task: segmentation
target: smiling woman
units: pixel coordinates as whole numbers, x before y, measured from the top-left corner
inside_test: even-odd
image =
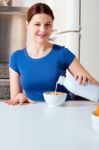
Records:
[[[53,13],[51,9],[47,4],[42,3],[38,3],[30,7],[27,13],[27,18],[26,23],[28,39],[26,48],[22,49],[23,50],[18,50],[11,55],[9,62],[10,77],[10,81],[11,99],[6,102],[9,104],[13,104],[13,105],[26,102],[40,101],[44,101],[43,93],[46,92],[50,92],[55,90],[55,86],[58,79],[60,75],[65,75],[67,68],[75,78],[81,84],[89,83],[99,84],[91,76],[83,67],[76,58],[74,54],[68,49],[63,46],[58,45],[50,43],[49,39],[53,31],[53,25],[54,17]],[[56,90],[60,90],[60,92],[64,92],[62,88]],[[71,98],[67,96],[68,100],[69,99]],[[68,90],[65,91],[66,92],[68,92]]]

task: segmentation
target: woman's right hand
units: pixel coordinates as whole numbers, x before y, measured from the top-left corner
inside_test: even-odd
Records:
[[[35,101],[30,100],[32,101],[28,100],[28,98],[23,94],[25,93],[18,93],[20,94],[16,95],[16,97],[12,99],[6,101],[7,104],[12,105],[19,105],[17,104],[21,105],[25,103],[35,103]]]

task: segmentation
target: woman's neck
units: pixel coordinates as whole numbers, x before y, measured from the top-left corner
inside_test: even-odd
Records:
[[[52,44],[48,42],[44,43],[36,43],[32,42],[31,44],[27,44],[27,51],[30,56],[34,58],[38,58],[42,57],[46,55],[50,52],[52,48]]]
[[[51,47],[52,45],[52,44],[48,42],[44,43],[40,43],[32,42],[28,44],[27,43],[27,48],[32,51],[38,51],[36,52],[40,51],[44,51]]]

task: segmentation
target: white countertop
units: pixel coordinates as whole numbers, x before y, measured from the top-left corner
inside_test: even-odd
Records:
[[[99,149],[99,134],[95,133],[92,127],[90,116],[90,113],[95,110],[96,103],[88,101],[73,101],[67,102],[66,101],[65,106],[53,108],[49,108],[46,103],[29,104],[21,106],[10,106],[1,101],[0,104],[0,150],[94,150]]]

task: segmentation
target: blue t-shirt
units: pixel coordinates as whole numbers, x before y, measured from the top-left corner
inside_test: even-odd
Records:
[[[71,64],[75,57],[75,55],[66,48],[65,47],[54,44],[52,49],[50,53],[45,56],[44,57],[35,59],[29,56],[27,52],[27,50],[25,47],[24,49],[15,51],[11,56],[9,62],[9,67],[10,67],[20,75],[20,82],[23,90],[24,90],[27,97],[32,100],[39,101],[44,101],[43,94],[43,92],[54,91],[55,89],[56,83],[60,75],[64,75],[69,65]]]

